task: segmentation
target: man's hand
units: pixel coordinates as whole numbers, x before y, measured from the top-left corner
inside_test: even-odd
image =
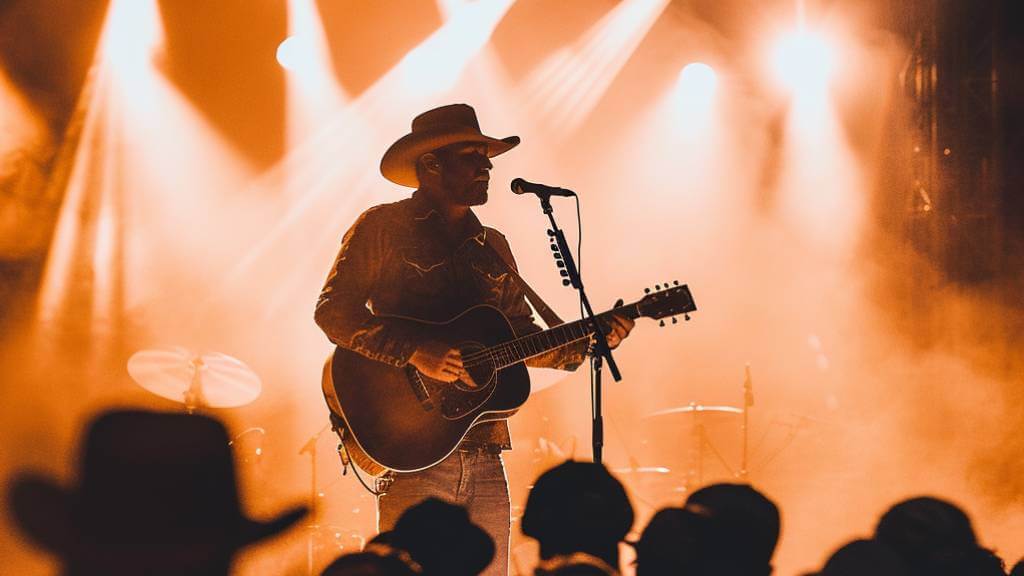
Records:
[[[635,323],[633,320],[627,317],[616,315],[612,315],[609,320],[607,329],[605,331],[606,339],[610,349],[615,349],[628,335],[632,329]],[[619,299],[614,306],[616,308],[623,305],[623,300]]]
[[[463,365],[460,351],[442,342],[434,341],[429,341],[418,348],[409,359],[409,363],[427,377],[444,382],[453,382],[460,379],[469,386],[476,387]]]

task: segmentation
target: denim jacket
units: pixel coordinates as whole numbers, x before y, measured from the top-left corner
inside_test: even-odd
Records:
[[[453,238],[441,214],[420,190],[405,200],[373,207],[362,214],[344,237],[341,248],[316,305],[315,320],[331,341],[373,359],[400,367],[405,365],[417,347],[432,336],[420,325],[394,316],[439,322],[448,320],[475,304],[493,305],[505,314],[518,336],[543,329],[534,320],[523,291],[509,274],[501,258],[514,268],[515,264],[506,239],[496,229],[483,227],[471,211],[462,235]],[[586,346],[585,342],[557,349],[529,360],[528,365],[573,370],[585,359]],[[466,441],[498,444],[507,449],[510,445],[507,425],[502,421],[476,425],[467,436]]]

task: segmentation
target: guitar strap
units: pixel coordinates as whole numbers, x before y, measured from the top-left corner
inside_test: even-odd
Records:
[[[507,260],[493,243],[494,234],[487,234],[485,237],[485,244],[494,254],[503,265],[519,287],[525,292],[527,299],[549,328],[564,324],[564,322],[527,283],[517,271],[515,265]]]

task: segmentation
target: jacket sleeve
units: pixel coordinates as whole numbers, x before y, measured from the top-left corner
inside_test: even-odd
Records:
[[[387,221],[379,208],[366,211],[345,235],[340,250],[317,302],[314,315],[315,322],[333,343],[361,354],[371,359],[400,367],[406,365],[420,342],[420,334],[415,322],[398,318],[377,316],[373,313],[372,290],[380,279],[384,264],[391,255]]]
[[[509,278],[507,291],[503,298],[502,310],[510,322],[517,336],[538,332],[544,329],[534,320],[532,310],[527,301],[525,293],[519,286],[515,279]],[[527,360],[526,365],[533,367],[552,368],[570,371],[577,369],[584,362],[589,346],[589,340],[583,340],[550,351]],[[493,234],[493,240],[489,243],[506,264],[518,272],[514,257],[505,237],[491,227],[487,231],[490,238]]]

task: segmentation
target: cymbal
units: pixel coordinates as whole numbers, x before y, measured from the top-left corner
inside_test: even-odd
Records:
[[[196,353],[182,347],[172,347],[157,349],[141,350],[132,355],[127,364],[128,373],[139,386],[154,394],[170,400],[182,403],[191,408],[198,406],[217,408],[236,407],[250,403],[260,395],[262,386],[260,377],[243,362],[228,355],[214,352]]]
[[[623,467],[610,469],[616,474],[630,476],[661,476],[671,474],[671,469],[660,466],[636,466],[634,467]]]
[[[704,419],[710,417],[726,417],[730,419],[733,416],[738,416],[743,414],[743,409],[725,405],[710,406],[691,403],[685,406],[681,406],[660,410],[644,416],[645,419],[671,415],[687,415],[696,418]]]

